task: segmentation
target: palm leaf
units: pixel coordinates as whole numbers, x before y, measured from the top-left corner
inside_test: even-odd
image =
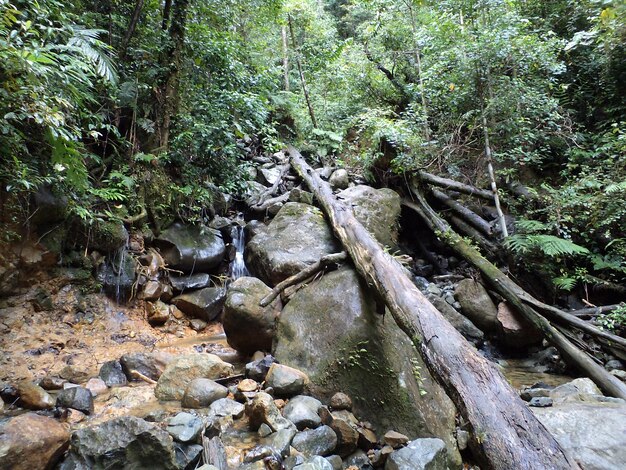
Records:
[[[105,52],[111,48],[98,38],[102,31],[94,29],[89,29],[76,26],[72,26],[73,36],[68,40],[67,48],[81,55],[87,62],[93,66],[96,74],[114,84],[117,82],[117,74],[114,66],[109,57]]]

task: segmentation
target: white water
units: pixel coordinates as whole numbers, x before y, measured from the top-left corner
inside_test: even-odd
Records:
[[[231,263],[229,272],[230,280],[231,282],[241,277],[249,276],[250,274],[245,264],[244,257],[245,242],[244,229],[243,227],[237,224],[232,228],[232,237],[233,239],[232,243],[236,251],[235,258]]]

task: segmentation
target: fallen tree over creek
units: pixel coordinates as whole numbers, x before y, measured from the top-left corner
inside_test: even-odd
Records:
[[[473,452],[487,467],[495,469],[567,469],[579,467],[563,451],[554,438],[539,422],[510,386],[500,372],[457,332],[424,296],[408,277],[407,272],[370,234],[356,219],[350,207],[335,198],[329,185],[318,176],[295,148],[289,147],[291,164],[312,191],[330,220],[334,231],[350,256],[357,270],[367,283],[384,301],[398,326],[408,335],[433,376],[441,383],[471,428],[472,438],[470,444]]]

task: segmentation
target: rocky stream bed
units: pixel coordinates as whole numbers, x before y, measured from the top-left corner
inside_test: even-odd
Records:
[[[86,251],[73,262],[58,258],[43,241],[19,246],[20,279],[0,302],[0,469],[298,469],[435,469],[478,468],[468,448],[469,429],[440,385],[433,380],[416,350],[348,261],[286,290],[266,307],[259,306],[277,284],[341,248],[311,195],[289,182],[287,196],[255,212],[256,198],[273,187],[281,173],[271,158],[261,164],[248,200],[246,222],[226,199],[206,228],[175,223],[157,236],[134,229],[115,256]],[[503,373],[565,450],[587,469],[618,469],[626,460],[626,402],[604,396],[589,379],[573,377],[556,352],[468,273],[467,268],[452,256],[443,260],[453,274],[435,276],[427,261],[412,253],[412,279],[456,329],[502,369]],[[344,170],[327,175],[341,199],[349,201],[358,219],[391,251],[402,247],[400,198],[395,192],[352,183]],[[607,356],[605,367],[624,380],[624,362]],[[94,272],[103,291],[93,291]]]

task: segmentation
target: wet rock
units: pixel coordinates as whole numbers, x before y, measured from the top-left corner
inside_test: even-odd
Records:
[[[97,426],[81,429],[74,432],[71,438],[71,447],[70,454],[78,466],[73,468],[103,468],[171,470],[177,470],[172,438],[167,432],[139,418],[128,416],[111,420]]]
[[[522,390],[521,389],[520,396],[524,401],[529,401],[536,397],[549,397],[554,387],[545,386],[548,388],[544,388],[543,384],[537,384]]]
[[[278,431],[282,429],[296,428],[293,424],[282,416],[274,402],[273,398],[268,394],[263,392],[258,392],[246,407],[246,414],[249,418],[251,430],[256,430],[264,423],[270,427],[274,431]]]
[[[297,368],[307,374],[311,381],[308,387],[315,396],[326,398],[340,390],[352,397],[354,413],[361,419],[371,421],[378,430],[394,429],[409,436],[434,435],[442,437],[448,445],[451,466],[459,466],[461,461],[454,436],[456,410],[444,391],[432,378],[412,343],[388,315],[384,320],[375,312],[375,302],[366,288],[361,286],[357,272],[347,267],[327,273],[320,279],[297,292],[283,310],[278,320],[274,353],[277,360],[283,364]]]
[[[292,397],[283,410],[283,416],[294,424],[298,430],[302,430],[306,428],[316,428],[321,424],[321,420],[318,414],[318,411],[322,405],[321,401],[309,396],[301,396]]]
[[[476,345],[478,345],[482,343],[484,339],[484,333],[479,329],[466,317],[460,313],[442,298],[433,294],[428,294],[427,298],[443,315],[450,324],[469,341]]]
[[[292,396],[302,392],[304,386],[308,381],[308,377],[304,373],[297,369],[280,364],[274,363],[270,368],[266,377],[266,386],[271,387],[277,396]]]
[[[341,191],[337,196],[352,207],[355,216],[364,226],[382,245],[392,247],[396,246],[398,231],[398,221],[401,211],[400,196],[394,191],[387,188],[377,189],[364,185],[358,185]]]
[[[258,382],[263,382],[270,368],[275,361],[274,357],[270,355],[265,355],[262,359],[256,360],[246,364],[245,368],[246,376]]]
[[[225,255],[225,245],[220,233],[216,230],[201,226],[191,226],[175,223],[154,240],[155,245],[159,248],[162,256],[167,263],[168,267],[186,272],[209,272],[220,265]]]
[[[478,328],[485,332],[490,332],[495,330],[497,323],[497,318],[498,310],[485,289],[480,283],[472,279],[464,279],[456,286],[455,293],[455,297],[461,305],[463,314],[469,318]]]
[[[52,468],[68,447],[70,437],[68,427],[51,418],[31,413],[26,413],[7,420],[0,424],[0,468],[15,470],[28,470]]]
[[[384,443],[390,446],[395,449],[403,446],[409,442],[409,438],[405,435],[394,431],[388,431],[383,438]]]
[[[108,361],[104,363],[101,367],[99,372],[99,376],[104,382],[108,387],[122,386],[127,385],[128,381],[126,376],[119,361],[115,360],[116,361]]]
[[[222,417],[231,416],[235,419],[239,419],[243,416],[245,409],[244,405],[234,400],[227,398],[221,398],[211,403],[210,408],[211,413],[215,416]]]
[[[268,459],[275,460],[279,463],[282,459],[277,450],[269,446],[263,445],[259,445],[254,448],[246,453],[243,460],[244,463],[249,463]]]
[[[154,326],[157,325],[162,325],[167,322],[170,316],[170,306],[159,300],[155,302],[145,302],[145,308],[146,316],[149,323]]]
[[[229,345],[239,351],[249,354],[257,350],[263,350],[267,351],[271,349],[274,332],[275,318],[279,315],[282,306],[279,298],[266,308],[260,307],[259,302],[272,291],[261,280],[251,277],[241,277],[233,282],[229,287],[224,307],[223,325]]]
[[[333,395],[330,400],[330,407],[334,410],[352,410],[352,401],[350,397],[346,394],[341,392],[338,392]]]
[[[294,470],[333,470],[333,466],[326,458],[319,456],[313,456],[303,460],[305,462],[292,468]]]
[[[203,408],[207,407],[217,400],[226,397],[228,394],[228,389],[212,380],[203,378],[196,378],[190,382],[185,391],[182,400],[182,406],[188,408]]]
[[[626,404],[571,402],[557,404],[555,400],[555,406],[546,408],[531,408],[539,420],[557,440],[561,447],[580,463],[582,468],[597,470],[622,468],[626,459]]]
[[[295,435],[292,442],[292,446],[297,450],[306,456],[319,455],[323,456],[328,455],[334,450],[337,444],[337,437],[334,431],[328,426],[321,426],[315,429],[302,431]]]
[[[348,172],[344,169],[336,169],[332,174],[329,179],[329,183],[333,189],[338,190],[336,189],[342,190],[348,188],[349,184],[349,177]]]
[[[524,348],[537,343],[541,342],[542,336],[539,331],[508,306],[505,302],[501,302],[498,306],[497,311],[497,323],[496,328],[500,340],[505,346],[513,348]]]
[[[121,356],[120,363],[124,372],[129,380],[141,380],[133,374],[137,372],[153,380],[158,380],[165,369],[171,358],[164,354],[144,353],[129,353]]]
[[[387,459],[385,466],[385,470],[437,470],[446,468],[446,444],[440,439],[429,438],[427,439],[419,439],[409,442],[407,446],[392,453]]]
[[[553,405],[553,401],[552,398],[548,397],[534,397],[529,401],[529,406],[534,407],[549,407]]]
[[[262,441],[269,446],[277,450],[277,452],[283,457],[287,457],[290,453],[290,447],[293,439],[297,432],[297,430],[293,427],[285,429],[281,429],[271,434]]]
[[[175,459],[178,469],[183,470],[195,470],[199,465],[203,450],[203,446],[196,444],[185,444],[177,443],[175,446]],[[217,470],[216,467],[206,465],[199,468],[210,467]]]
[[[179,356],[174,359],[168,364],[163,373],[158,380],[155,390],[155,395],[161,400],[181,400],[189,384],[196,378],[206,378],[215,379],[231,375],[233,370],[233,366],[223,361],[215,355],[211,354],[192,354]]]
[[[89,371],[78,366],[67,365],[60,371],[59,376],[67,381],[77,384],[86,382],[91,376],[90,371]]]
[[[176,294],[183,293],[184,291],[202,289],[210,286],[211,282],[210,275],[205,273],[196,273],[194,274],[179,276],[170,276],[170,282],[173,289]]]
[[[201,319],[208,322],[213,320],[220,314],[226,298],[226,292],[224,288],[209,287],[196,291],[186,293],[174,298],[171,302],[179,309],[189,316]]]
[[[90,391],[85,388],[77,386],[60,391],[57,396],[56,405],[63,408],[71,408],[82,412],[88,415],[92,414],[94,410],[94,406],[93,397]]]
[[[100,395],[107,392],[108,388],[105,382],[100,378],[92,378],[85,384],[85,388],[89,390],[93,397]]]
[[[189,443],[196,440],[203,428],[203,423],[201,419],[189,413],[181,412],[176,415],[169,420],[166,430],[176,441],[184,443]]]
[[[136,277],[136,264],[133,258],[123,253],[108,257],[106,262],[101,264],[98,273],[98,279],[101,284],[106,295],[118,302],[125,302],[130,298]]]
[[[40,410],[53,408],[55,403],[53,398],[41,387],[29,381],[22,381],[17,386],[17,393],[19,397],[18,405],[24,408],[35,410]]]
[[[148,280],[144,286],[140,294],[139,298],[143,300],[149,301],[153,301],[158,299],[162,297],[166,290],[166,286],[162,283],[157,280]]]
[[[291,202],[284,205],[266,229],[259,233],[250,240],[246,248],[246,262],[250,270],[268,285],[273,286],[290,276],[299,272],[305,267],[318,261],[323,255],[340,251],[340,247],[327,224],[321,211],[315,207],[305,204]]]

